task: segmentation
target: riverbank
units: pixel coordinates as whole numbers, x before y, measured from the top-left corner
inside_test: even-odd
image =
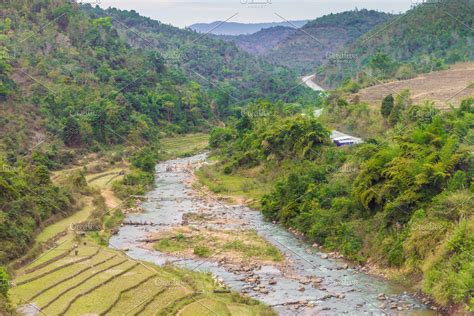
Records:
[[[201,189],[192,183],[194,167],[207,163],[205,154],[192,157],[172,160],[161,163],[157,166],[155,188],[146,195],[146,200],[143,204],[144,213],[127,215],[127,220],[136,224],[123,226],[109,242],[117,248],[126,249],[131,257],[161,265],[168,262],[183,268],[211,273],[221,282],[233,289],[272,306],[282,315],[291,314],[297,311],[303,315],[352,312],[364,313],[369,312],[380,313],[394,309],[400,311],[407,310],[420,312],[426,310],[424,306],[405,293],[402,288],[358,271],[342,260],[330,257],[279,226],[264,221],[259,213],[241,205],[230,205],[215,196],[209,191]],[[252,231],[278,249],[286,259],[283,264],[269,261],[263,262],[247,260],[245,251],[232,254],[232,260],[227,260],[218,254],[235,249],[232,242],[225,245],[209,243],[205,252],[175,251],[183,246],[181,240],[201,235],[203,241],[208,240],[205,234],[212,234],[213,230],[221,234],[225,231],[231,233],[236,230]],[[194,230],[194,236],[187,236],[186,231]],[[236,255],[240,255],[241,262],[235,262]],[[164,236],[167,241],[158,246]],[[181,228],[186,230],[176,234]],[[171,235],[165,235],[172,230]]]
[[[197,185],[202,191],[202,186],[207,186],[210,182],[209,193],[215,195],[215,199],[234,204],[242,204],[258,210],[261,198],[264,194],[269,193],[275,180],[276,176],[262,180],[254,180],[254,187],[259,189],[253,190],[252,188],[246,189],[239,188],[234,183],[244,184],[249,182],[247,175],[240,170],[229,175],[224,173],[218,164],[213,163],[205,165],[196,172]],[[423,294],[417,286],[416,281],[408,277],[406,272],[393,268],[388,268],[378,265],[375,259],[369,258],[363,265],[349,260],[348,262],[357,271],[380,278],[389,282],[393,282],[404,288],[414,296],[416,296],[432,310],[437,310],[442,311],[444,307],[435,304],[431,298]],[[326,253],[328,258],[339,259],[345,259],[343,255],[336,251],[325,249],[319,245],[313,244],[316,249]],[[287,229],[296,238],[304,242],[308,242],[306,236],[293,228]],[[216,183],[218,189],[216,190]]]

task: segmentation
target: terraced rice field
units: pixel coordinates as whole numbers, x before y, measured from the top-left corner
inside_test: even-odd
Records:
[[[409,89],[411,93],[411,97],[416,104],[420,104],[426,101],[433,101],[436,107],[443,110],[449,110],[450,106],[459,107],[461,100],[474,96],[474,64],[470,63],[465,63],[452,66],[450,70],[439,71],[421,75],[412,79],[394,81],[366,88],[353,95],[352,98],[358,96],[362,102],[366,102],[378,109],[384,97],[390,94],[396,95],[405,89]]]
[[[272,311],[257,302],[242,297],[234,293],[213,293],[218,287],[209,275],[181,270],[170,266],[158,267],[131,259],[123,252],[99,246],[86,237],[81,239],[65,237],[56,248],[46,252],[35,261],[18,272],[11,293],[12,301],[24,310],[39,311],[47,315],[172,315],[253,315],[271,315]]]
[[[170,138],[166,138],[161,140],[162,147],[165,158],[169,159],[173,157],[177,157],[188,156],[194,154],[203,150],[208,146],[209,134],[195,133],[197,134],[189,134],[181,136]]]

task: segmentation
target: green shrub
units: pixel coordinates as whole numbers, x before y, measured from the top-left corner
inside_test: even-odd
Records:
[[[208,248],[204,246],[195,246],[193,250],[193,253],[198,256],[201,257],[210,257],[211,255],[211,250]]]

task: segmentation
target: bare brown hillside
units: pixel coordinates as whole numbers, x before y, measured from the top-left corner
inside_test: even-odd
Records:
[[[440,71],[424,74],[412,79],[406,80],[394,81],[373,86],[361,90],[357,93],[352,95],[352,99],[358,96],[362,102],[366,102],[377,107],[381,104],[383,98],[389,94],[395,94],[405,89],[409,89],[412,97],[415,103],[421,103],[428,100],[434,101],[437,108],[444,109],[449,109],[451,105],[455,107],[459,106],[460,102],[470,96],[474,96],[474,63],[463,63],[452,66],[449,70]]]

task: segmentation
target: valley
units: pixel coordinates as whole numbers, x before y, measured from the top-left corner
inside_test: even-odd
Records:
[[[470,0],[359,3],[354,0],[318,5],[307,1],[301,7],[288,0],[279,3],[246,1],[214,4],[143,1],[14,0],[0,4],[0,315],[18,316],[93,315],[265,316],[282,315],[470,315],[474,310],[474,58],[473,51],[474,3]]]
[[[357,266],[349,265],[335,253],[328,255],[277,225],[264,221],[258,212],[238,204],[231,205],[215,196],[212,192],[194,182],[193,169],[206,162],[206,153],[193,157],[167,161],[158,165],[156,175],[156,188],[147,194],[143,205],[144,213],[126,216],[131,222],[143,224],[123,226],[109,242],[112,247],[123,249],[134,259],[152,262],[159,265],[169,262],[181,267],[197,271],[210,271],[219,280],[231,288],[274,307],[282,315],[290,315],[294,312],[303,315],[312,315],[316,313],[347,313],[355,310],[361,313],[383,313],[385,309],[426,311],[426,306],[413,299],[400,287],[388,284],[377,278],[366,275]],[[274,247],[264,246],[266,250],[261,250],[261,237],[269,241]],[[376,297],[383,292],[387,302]],[[204,246],[208,253],[196,251]],[[224,241],[217,244],[214,239]],[[251,237],[247,234],[256,234]]]

